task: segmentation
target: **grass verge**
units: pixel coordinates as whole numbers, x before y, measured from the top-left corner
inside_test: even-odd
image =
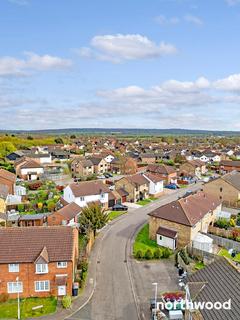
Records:
[[[109,219],[109,221],[111,221],[117,218],[122,215],[126,214],[128,212],[126,211],[111,211],[108,213]]]
[[[48,298],[31,298],[21,299],[20,303],[21,319],[23,319],[42,316],[53,313],[56,311],[57,301],[55,297],[50,297]],[[0,304],[0,319],[5,319],[9,318],[12,319],[16,319],[17,317],[17,299],[13,299],[15,300],[9,300],[6,302]],[[43,306],[42,310],[31,311],[33,307],[39,306],[39,305],[43,305]]]
[[[227,249],[222,248],[219,252],[218,254],[219,256],[223,256],[228,258],[233,261],[240,263],[240,253],[237,254],[234,258],[229,254]]]

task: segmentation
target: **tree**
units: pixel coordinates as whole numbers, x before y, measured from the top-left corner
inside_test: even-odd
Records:
[[[15,146],[10,142],[4,141],[0,143],[0,157],[1,157],[5,158],[8,154],[16,150]]]
[[[76,137],[73,133],[70,137],[70,139],[76,139]]]
[[[98,204],[94,203],[90,203],[88,206],[83,208],[79,219],[80,227],[83,231],[83,232],[87,233],[89,230],[93,230],[94,234],[95,237],[96,233],[96,230],[100,229],[105,226],[109,219],[108,215],[105,212]]]
[[[63,139],[59,137],[54,140],[56,144],[63,144]]]

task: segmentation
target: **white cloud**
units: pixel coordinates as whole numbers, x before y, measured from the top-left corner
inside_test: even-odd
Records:
[[[59,57],[47,55],[43,55],[41,56],[35,53],[29,52],[25,52],[26,59],[19,59],[12,57],[0,57],[0,76],[20,76],[26,74],[30,70],[45,70],[65,68],[71,66],[71,60],[63,59]]]
[[[188,22],[196,25],[199,26],[203,25],[203,21],[198,17],[193,15],[187,15],[183,18],[186,19],[184,20]]]
[[[226,91],[233,91],[240,92],[240,74],[234,74],[227,77],[228,78],[220,79],[218,80],[213,83],[213,86],[217,89],[218,89]]]
[[[80,55],[84,57],[91,57],[96,59],[110,61],[116,63],[128,60],[133,60],[155,58],[162,56],[176,53],[176,48],[171,44],[163,42],[157,44],[146,37],[138,34],[129,34],[125,35],[121,34],[117,34],[115,35],[109,35],[97,36],[93,37],[90,43],[91,47],[92,48],[84,47],[79,50]]]

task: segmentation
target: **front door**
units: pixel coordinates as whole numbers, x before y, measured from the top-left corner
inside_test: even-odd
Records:
[[[66,286],[64,285],[62,286],[58,286],[58,296],[65,296],[66,294]]]

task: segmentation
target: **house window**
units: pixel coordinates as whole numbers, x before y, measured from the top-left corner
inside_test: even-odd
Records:
[[[43,274],[48,273],[48,265],[46,264],[36,264],[36,273],[39,274]]]
[[[162,240],[162,236],[159,236],[159,240]]]
[[[57,262],[57,268],[67,268],[67,262]]]
[[[221,188],[220,186],[220,192],[224,191],[223,190],[222,186]]]
[[[8,293],[22,293],[23,291],[23,286],[22,282],[9,282],[7,283]]]
[[[8,265],[9,271],[10,272],[19,272],[19,264],[10,264]]]
[[[47,281],[35,281],[35,292],[43,292],[50,291],[50,284],[49,280],[45,280]]]
[[[85,199],[85,197],[80,197],[80,201],[84,201]]]

